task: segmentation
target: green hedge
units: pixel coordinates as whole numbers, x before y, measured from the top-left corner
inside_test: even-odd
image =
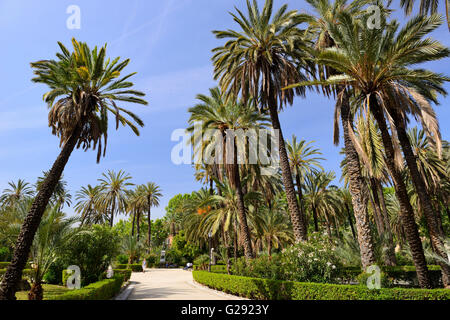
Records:
[[[125,269],[130,269],[134,272],[143,272],[143,269],[141,264],[117,264],[115,268],[116,269],[120,269],[124,270]]]
[[[405,289],[399,288],[372,290],[361,286],[313,283],[302,283],[298,282],[263,279],[227,275],[202,271],[193,271],[193,276],[194,280],[211,288],[252,299],[271,300],[450,300],[450,290],[444,289]]]
[[[128,281],[130,279],[132,272],[132,270],[130,269],[113,269],[114,277],[115,275],[119,275],[123,276],[124,280],[124,282]],[[106,279],[107,279],[107,272],[103,273],[105,274],[102,274],[101,280]]]
[[[119,293],[120,290],[124,281],[123,275],[117,274],[111,279],[107,279],[97,282],[91,284],[83,288],[76,290],[72,290],[60,295],[49,298],[52,300],[108,300],[112,298]]]
[[[389,277],[398,280],[406,281],[413,284],[418,284],[417,275],[415,266],[381,266],[381,270]],[[429,274],[433,287],[438,287],[442,286],[442,278],[441,270],[440,266],[436,265],[428,265]],[[344,268],[343,273],[344,278],[351,279],[355,280],[362,272],[362,269],[359,267],[355,267],[351,268]]]
[[[130,269],[134,272],[143,272],[143,269],[141,264],[130,264],[129,266],[128,264],[128,269]]]

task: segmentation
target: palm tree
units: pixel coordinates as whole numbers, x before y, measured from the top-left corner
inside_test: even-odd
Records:
[[[348,171],[348,185],[352,200],[353,209],[355,217],[362,263],[364,269],[376,262],[374,248],[374,244],[371,233],[367,208],[368,195],[365,189],[364,182],[361,172],[359,157],[352,138],[353,134],[353,115],[350,108],[350,95],[344,86],[322,86],[322,90],[327,96],[333,92],[340,93],[337,97],[334,115],[334,141],[335,145],[339,145],[339,116],[343,128],[344,148]],[[339,14],[343,11],[355,17],[360,17],[364,11],[362,7],[371,1],[365,0],[360,0],[349,2],[346,0],[337,0],[331,3],[327,0],[308,0],[308,2],[313,8],[317,16],[308,16],[309,28],[315,35],[315,47],[318,52],[330,48],[337,47],[337,44],[331,36],[328,27],[330,24],[339,24]],[[317,68],[320,80],[339,73],[333,67],[319,64]]]
[[[129,257],[128,261],[128,265],[133,263],[137,260],[140,255],[142,251],[143,245],[137,236],[131,235],[127,235],[123,238],[122,247],[122,251]]]
[[[49,209],[44,215],[35,237],[31,250],[31,256],[34,266],[32,276],[32,287],[28,295],[29,300],[43,300],[43,294],[42,281],[45,274],[56,260],[58,255],[58,250],[64,246],[71,238],[75,234],[81,229],[72,229],[72,225],[76,222],[77,218],[66,218],[64,213],[60,211],[59,205],[57,205]]]
[[[306,223],[301,215],[296,196],[283,135],[281,129],[278,113],[286,104],[292,104],[295,94],[304,95],[304,88],[284,90],[282,88],[305,79],[304,75],[300,72],[300,68],[306,65],[304,48],[307,42],[303,37],[304,33],[296,27],[302,22],[296,10],[287,12],[287,5],[283,6],[273,15],[273,0],[266,0],[264,7],[260,12],[256,0],[252,4],[247,0],[247,17],[236,8],[237,14],[231,13],[235,21],[240,27],[242,31],[213,31],[217,38],[222,39],[226,38],[231,39],[223,46],[213,49],[214,55],[212,59],[215,67],[214,78],[219,80],[222,91],[228,91],[237,96],[240,92],[244,102],[253,97],[258,98],[261,110],[269,112],[273,130],[278,132],[278,142],[280,162],[283,180],[296,241],[307,241]]]
[[[419,10],[420,14],[424,15],[429,14],[436,14],[437,12],[438,7],[439,3],[439,0],[420,0],[420,6]],[[405,14],[410,15],[416,2],[415,0],[401,0],[400,5],[404,8]],[[450,32],[450,7],[449,0],[442,0],[445,2],[445,6],[447,22],[448,28]]]
[[[116,102],[129,102],[143,104],[148,102],[138,97],[145,96],[141,92],[130,89],[134,84],[126,80],[134,74],[117,79],[129,62],[129,59],[119,62],[119,58],[112,60],[105,60],[106,52],[106,45],[99,50],[95,49],[91,51],[87,44],[73,40],[74,53],[70,52],[62,43],[58,43],[62,52],[57,54],[57,60],[42,60],[31,64],[35,74],[34,82],[46,84],[50,87],[50,91],[43,96],[50,109],[49,114],[49,124],[52,128],[52,133],[59,137],[62,149],[37,195],[21,230],[11,264],[9,265],[0,289],[0,299],[7,299],[14,300],[16,284],[21,278],[32,243],[43,213],[50,199],[71,154],[75,147],[83,147],[84,151],[90,148],[97,149],[97,161],[99,161],[102,153],[102,138],[104,142],[103,149],[103,156],[106,150],[108,112],[112,113],[116,118],[116,129],[120,124],[130,127],[137,136],[139,132],[133,122],[142,127],[143,123],[136,115],[121,107],[117,106]],[[129,120],[120,113],[128,115],[133,120]]]
[[[317,168],[324,170],[318,161],[325,159],[316,156],[322,154],[319,150],[310,146],[314,141],[307,142],[304,140],[297,142],[297,138],[294,134],[292,137],[292,142],[286,141],[289,160],[291,166],[291,170],[295,178],[299,200],[299,205],[300,211],[306,221],[305,215],[303,211],[303,205],[302,182],[304,178],[305,174],[310,173]]]
[[[414,217],[414,213],[408,198],[407,190],[396,163],[401,163],[394,147],[398,143],[394,136],[398,137],[416,189],[420,196],[434,248],[444,254],[436,225],[435,217],[429,205],[429,198],[423,186],[405,129],[407,112],[421,119],[426,132],[433,133],[433,139],[439,142],[439,134],[434,112],[426,100],[436,101],[436,92],[443,93],[442,83],[449,78],[423,69],[408,69],[410,64],[440,59],[449,55],[449,50],[434,40],[421,38],[439,26],[441,19],[437,16],[426,17],[420,16],[409,21],[397,34],[398,24],[396,20],[380,29],[366,29],[364,24],[359,24],[348,14],[342,12],[339,25],[329,24],[330,35],[341,47],[325,50],[319,56],[319,61],[340,71],[343,75],[329,78],[328,84],[351,85],[366,112],[370,111],[376,120],[380,130],[386,155],[386,163],[394,181],[394,187],[401,206],[402,220],[417,270],[419,281],[422,287],[430,286],[424,254]],[[385,112],[390,122],[390,128],[394,135],[392,140],[387,126]],[[447,270],[443,265],[443,278],[446,278]]]
[[[49,201],[54,206],[59,206],[60,209],[63,209],[64,205],[66,205],[70,207],[71,203],[71,196],[67,189],[67,182],[63,178],[62,174],[56,185],[52,195]],[[49,174],[48,170],[43,172],[43,177],[38,177],[36,184],[35,185],[37,193],[40,191],[46,178],[47,178]]]
[[[108,172],[101,175],[104,177],[97,180],[100,182],[100,188],[99,205],[101,209],[110,213],[110,226],[113,227],[113,221],[115,213],[126,212],[126,199],[127,201],[126,193],[127,189],[126,188],[133,185],[131,182],[128,182],[132,177],[126,173],[121,170],[117,173],[109,169]]]
[[[2,194],[0,197],[0,204],[3,206],[10,207],[21,201],[34,195],[34,192],[30,184],[23,180],[19,179],[16,184],[14,181],[8,182],[9,188],[4,189]]]
[[[81,190],[76,193],[75,198],[77,202],[74,208],[77,213],[81,215],[80,226],[84,225],[101,224],[106,223],[109,219],[108,215],[99,208],[100,186],[91,187],[90,183],[87,187],[82,187]]]
[[[262,238],[266,245],[268,257],[272,257],[272,248],[278,249],[281,246],[292,242],[293,238],[292,228],[291,228],[289,219],[284,212],[279,210],[277,206],[272,207],[274,208],[266,208],[263,210],[261,210],[261,214],[260,218],[262,233]]]
[[[147,184],[141,185],[137,187],[137,193],[139,197],[145,198],[145,206],[147,210],[148,232],[147,244],[150,248],[151,244],[151,207],[155,207],[159,206],[159,201],[162,196],[160,187],[153,182],[148,182]]]
[[[215,130],[220,136],[215,138],[214,142],[210,142],[207,151],[211,148],[215,149],[215,156],[220,163],[224,162],[229,183],[236,190],[239,207],[239,215],[240,225],[244,239],[244,248],[246,257],[250,259],[253,255],[252,252],[250,234],[247,223],[246,210],[244,203],[244,197],[239,169],[238,158],[238,151],[246,150],[247,141],[238,138],[238,132],[246,133],[249,130],[258,130],[267,126],[267,118],[258,112],[255,107],[252,98],[245,103],[239,103],[232,97],[225,98],[218,88],[210,89],[210,97],[203,95],[198,95],[197,98],[202,102],[194,107],[189,109],[191,116],[189,120],[190,124],[199,121],[203,121],[203,130]],[[247,159],[245,151],[239,153],[239,158],[242,160]],[[222,143],[215,141],[222,138]],[[224,158],[220,159],[220,152]],[[201,146],[200,150],[205,149]],[[187,130],[192,130],[192,127]]]

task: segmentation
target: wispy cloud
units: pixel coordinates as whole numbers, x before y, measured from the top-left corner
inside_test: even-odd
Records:
[[[9,111],[0,111],[0,132],[22,129],[29,129],[42,128],[47,127],[48,123],[47,116],[47,112],[45,106],[41,106],[43,105],[29,108],[18,108],[14,110]]]

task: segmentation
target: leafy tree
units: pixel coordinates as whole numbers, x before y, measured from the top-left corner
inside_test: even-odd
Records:
[[[72,265],[76,265],[80,267],[82,284],[84,286],[90,283],[98,281],[103,272],[105,272],[114,259],[120,251],[121,244],[121,240],[117,231],[107,226],[94,225],[89,228],[84,228],[73,237],[70,242],[66,242],[63,251],[63,258],[67,266]]]

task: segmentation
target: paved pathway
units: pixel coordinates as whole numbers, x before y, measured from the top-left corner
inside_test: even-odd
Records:
[[[130,279],[130,285],[133,289],[131,293],[128,297],[128,300],[238,300],[242,298],[229,295],[209,289],[194,283],[191,272],[179,269],[147,269],[145,273],[133,273]]]

